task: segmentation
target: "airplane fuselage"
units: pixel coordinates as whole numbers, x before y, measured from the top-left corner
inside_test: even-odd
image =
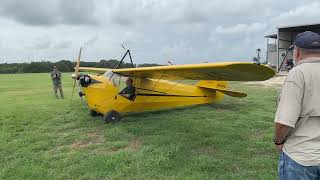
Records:
[[[135,96],[132,101],[118,93],[122,89],[121,83],[124,77],[122,77],[109,71],[102,75],[84,75],[90,78],[90,82],[80,82],[89,108],[92,110],[104,115],[112,110],[120,113],[131,112],[139,112],[166,109],[203,104],[217,102],[223,99],[224,94],[213,89],[205,88],[194,85],[183,84],[178,81],[177,82],[173,81],[158,80],[139,78],[133,78],[134,82],[133,84],[136,90]],[[218,85],[226,88],[227,84],[227,81],[219,81]]]

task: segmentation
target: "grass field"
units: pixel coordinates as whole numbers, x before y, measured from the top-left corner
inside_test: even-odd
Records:
[[[247,85],[240,83],[233,83],[231,88],[249,93],[248,97],[241,99],[226,97],[223,102],[211,106],[205,105],[174,110],[143,113],[125,117],[122,122],[115,125],[103,123],[102,118],[91,118],[86,107],[75,94],[71,102],[72,81],[69,74],[64,74],[63,84],[66,100],[55,99],[52,90],[49,74],[18,74],[16,75],[0,75],[0,172],[0,179],[277,179],[277,160],[278,156],[272,142],[273,136],[273,119],[275,108],[276,89],[270,87]]]

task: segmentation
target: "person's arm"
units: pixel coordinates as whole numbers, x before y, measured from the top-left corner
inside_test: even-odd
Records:
[[[296,123],[300,117],[302,100],[304,92],[304,82],[302,73],[296,69],[292,69],[289,74],[284,83],[282,90],[275,117],[275,144],[278,150],[281,151],[284,143],[289,135],[291,130],[295,127]]]
[[[55,73],[51,72],[51,78],[52,80],[56,77],[54,77],[54,74]]]
[[[134,93],[135,95],[135,88],[133,87],[128,88],[130,87],[126,87],[126,88],[122,90],[119,94],[121,94],[123,96],[127,98],[130,98]]]
[[[276,142],[275,143],[278,150],[279,151],[281,151],[284,143],[286,139],[289,134],[289,133],[292,128],[293,127],[289,127],[289,126],[278,123],[275,123],[275,138]]]

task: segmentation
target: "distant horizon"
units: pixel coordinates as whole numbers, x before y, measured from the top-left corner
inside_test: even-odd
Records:
[[[73,60],[66,59],[63,59],[59,60],[54,60],[56,61],[48,60],[40,60],[32,61],[34,60],[29,61],[28,59],[28,61],[16,62],[12,62],[0,61],[0,64],[21,64],[25,63],[40,62],[47,62],[56,63],[61,61],[65,61],[76,62]],[[103,60],[107,61],[111,60],[115,60],[120,61],[116,59],[101,59],[97,61],[93,61],[81,60],[81,62],[99,62]],[[133,63],[136,64],[159,64],[155,62],[149,62],[147,63]]]

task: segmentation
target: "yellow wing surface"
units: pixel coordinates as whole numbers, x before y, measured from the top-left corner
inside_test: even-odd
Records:
[[[144,78],[158,79],[177,80],[181,79],[200,80],[208,80],[231,81],[256,81],[267,80],[275,75],[275,71],[268,67],[264,65],[259,65],[254,63],[240,62],[225,62],[223,63],[208,63],[198,64],[180,65],[166,66],[146,67],[136,68],[116,69],[112,70],[113,72],[124,76]]]
[[[105,68],[101,68],[87,67],[79,67],[79,70],[84,71],[91,71],[100,73],[104,73],[109,70],[111,69]]]

